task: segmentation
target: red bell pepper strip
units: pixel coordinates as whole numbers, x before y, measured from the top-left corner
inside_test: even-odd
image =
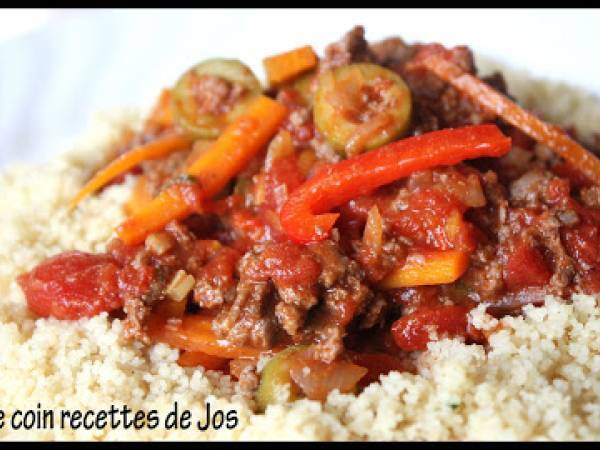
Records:
[[[323,240],[327,237],[339,214],[326,212],[358,196],[367,194],[377,188],[409,175],[413,172],[439,166],[454,165],[464,160],[482,157],[498,157],[504,155],[511,147],[511,139],[503,135],[495,125],[488,124],[454,129],[446,129],[400,140],[374,150],[337,163],[318,173],[294,190],[281,210],[280,219],[283,230],[290,239],[300,243]]]

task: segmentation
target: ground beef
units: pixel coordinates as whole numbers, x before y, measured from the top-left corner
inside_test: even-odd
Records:
[[[503,275],[503,265],[498,257],[496,244],[490,243],[480,243],[475,252],[471,255],[469,268],[466,274],[462,278],[462,282],[468,286],[477,301],[488,302],[494,301],[498,296],[502,294],[504,288]]]
[[[277,329],[277,324],[272,311],[272,302],[271,287],[268,282],[252,282],[243,277],[237,285],[235,298],[230,305],[224,305],[217,316],[213,321],[213,329],[218,336],[235,344],[241,345],[248,344],[261,349],[267,349],[272,347]],[[240,270],[244,271],[244,266],[248,263],[249,257],[242,257],[240,264]]]
[[[407,44],[399,37],[392,37],[370,45],[370,49],[376,63],[390,68],[394,70],[400,70],[403,65],[411,59],[416,49],[412,45]]]
[[[580,192],[580,197],[583,204],[589,208],[593,208],[600,209],[600,186],[590,186],[592,187],[582,188]]]
[[[195,273],[196,283],[194,287],[193,298],[194,302],[199,306],[203,308],[211,309],[219,307],[227,303],[231,303],[235,297],[236,289],[236,285],[235,268],[240,256],[236,250],[229,248],[224,248],[211,258],[206,265],[192,273]]]
[[[336,163],[342,160],[341,156],[324,138],[320,133],[316,132],[315,138],[311,140],[310,144],[314,150],[317,157],[318,158],[329,163]]]
[[[124,334],[126,338],[131,339],[139,340],[145,343],[150,343],[149,337],[147,335],[144,331],[143,326],[145,320],[150,312],[150,308],[139,297],[134,297],[126,296],[124,299],[123,309],[126,316],[124,323]]]
[[[152,306],[164,298],[164,290],[174,272],[169,266],[161,265],[154,261],[144,247],[140,247],[130,260],[126,263],[119,273],[118,279],[124,303],[124,311],[126,315],[124,326],[126,337],[148,342],[149,339],[144,330],[144,323],[151,310]]]
[[[312,348],[313,356],[324,361],[331,361],[338,357],[343,350],[343,339],[346,334],[346,328],[355,316],[364,310],[368,302],[374,297],[364,280],[364,274],[358,263],[340,253],[338,245],[332,239],[308,245],[310,251],[314,253],[320,261],[322,269],[319,279],[320,289],[322,300],[314,310],[304,329],[304,334],[307,340],[316,343]]]
[[[315,135],[315,128],[313,118],[312,107],[306,104],[304,99],[300,96],[298,92],[292,89],[281,89],[277,94],[277,99],[288,108],[289,114],[283,124],[283,128],[291,133],[293,142],[295,146],[301,148],[308,145]]]
[[[493,121],[496,115],[485,112],[465,98],[456,90],[422,68],[411,64],[412,59],[408,59],[405,64],[398,65],[396,69],[403,77],[410,88],[413,100],[413,133],[417,134],[442,128],[462,126],[469,124],[476,124]],[[467,47],[458,46],[447,51],[453,62],[466,72],[475,74],[476,70],[472,53]],[[437,44],[426,45],[418,44],[414,46],[416,51],[425,50],[435,51],[443,48]]]
[[[385,297],[377,293],[370,302],[369,301],[361,314],[360,322],[358,324],[358,328],[362,330],[373,328],[384,323],[386,319],[390,304]]]
[[[193,92],[196,103],[196,114],[200,115],[207,114],[218,115],[230,111],[232,107],[245,93],[245,88],[241,85],[237,83],[232,83],[220,77],[205,74],[194,78],[192,85]]]
[[[240,369],[237,375],[239,388],[244,396],[251,397],[259,386],[260,378],[256,370],[256,360],[246,360],[243,365]],[[233,363],[235,361],[241,361],[239,360],[235,360],[231,362]]]
[[[490,240],[494,240],[501,225],[505,222],[509,205],[508,200],[508,193],[505,187],[499,181],[495,172],[487,171],[480,176],[480,180],[486,200],[484,207],[469,210],[466,214],[467,219],[476,225],[481,232]]]
[[[275,310],[275,315],[280,325],[287,334],[291,336],[296,336],[299,332],[304,324],[307,314],[307,309],[291,303],[282,302],[277,303]]]
[[[540,240],[543,246],[549,251],[552,256],[553,268],[553,274],[549,284],[549,292],[555,295],[560,296],[566,294],[566,289],[573,278],[575,274],[575,266],[573,260],[568,254],[562,243],[560,233],[561,222],[558,217],[558,213],[554,211],[546,211],[536,222],[534,233]]]
[[[535,168],[528,171],[511,183],[509,188],[511,205],[525,207],[538,207],[544,200],[548,187],[548,182],[551,177],[549,173],[540,168]]]
[[[320,63],[320,70],[323,71],[357,62],[373,62],[375,57],[364,37],[364,28],[361,26],[356,26],[343,36],[341,40],[329,45],[325,48],[324,57]]]
[[[364,274],[357,263],[341,253],[334,241],[326,241],[305,246],[289,243],[271,243],[256,246],[241,258],[238,269],[240,279],[237,284],[235,299],[229,304],[225,303],[213,323],[214,330],[221,337],[239,344],[249,344],[268,349],[274,342],[280,330],[286,333],[297,343],[313,343],[314,356],[325,361],[333,361],[343,350],[343,339],[346,334],[346,328],[356,315],[363,315],[362,327],[370,327],[380,322],[385,306],[381,298],[377,298],[371,307],[369,302],[375,298],[364,281]]]
[[[130,337],[147,341],[147,337],[144,330],[144,324],[155,303],[165,300],[165,290],[175,274],[180,269],[198,278],[198,272],[205,266],[211,255],[211,249],[215,241],[198,240],[197,236],[192,233],[187,226],[174,220],[165,226],[163,239],[169,242],[168,249],[157,255],[150,244],[143,244],[133,247],[124,246],[117,238],[108,245],[109,252],[122,266],[118,276],[118,280],[124,302],[124,311],[126,315],[125,325],[126,335]]]
[[[179,151],[159,160],[149,160],[142,162],[141,167],[147,182],[146,185],[149,193],[153,196],[157,195],[162,189],[167,181],[181,174],[182,166],[189,154],[189,151]]]
[[[485,239],[480,239],[478,247],[471,257],[470,267],[463,279],[476,293],[478,300],[490,302],[503,308],[520,308],[527,299],[534,301],[539,300],[539,295],[527,295],[505,294],[504,278],[506,274],[507,255],[513,251],[513,246],[523,242],[530,247],[540,249],[548,263],[551,274],[548,285],[543,287],[544,292],[562,296],[573,279],[575,267],[561,240],[560,231],[561,226],[578,222],[577,214],[572,210],[555,203],[550,194],[552,185],[557,179],[547,171],[534,167],[512,182],[507,192],[499,182],[494,172],[487,172],[482,178],[488,206],[472,211],[469,216],[480,229],[485,231]]]
[[[393,236],[387,236],[384,231],[383,238],[384,243],[378,253],[374,253],[370,247],[362,241],[355,242],[356,249],[354,258],[358,261],[365,270],[367,278],[372,282],[376,283],[382,280],[396,267],[400,265],[404,261],[407,254],[406,247],[399,239]]]
[[[521,232],[521,234],[535,237],[551,255],[554,272],[550,281],[549,292],[558,295],[564,294],[564,290],[570,283],[575,273],[575,268],[572,260],[563,246],[560,235],[560,227],[564,225],[570,226],[579,222],[578,214],[563,201],[557,201],[553,193],[557,186],[565,185],[560,178],[555,177],[549,172],[534,167],[510,185],[510,200],[512,205],[522,207],[531,208],[544,211],[537,215],[531,226]],[[512,224],[513,229],[521,226]]]
[[[290,243],[272,243],[257,245],[240,259],[238,270],[239,276],[235,298],[230,306],[225,305],[225,312],[221,312],[215,322],[215,330],[219,335],[238,343],[259,342],[262,348],[267,348],[273,340],[278,329],[282,329],[294,338],[304,323],[307,311],[318,303],[317,279],[321,271],[321,267],[311,253],[302,246]]]

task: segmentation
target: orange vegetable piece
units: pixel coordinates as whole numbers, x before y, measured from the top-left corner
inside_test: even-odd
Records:
[[[188,174],[197,177],[207,197],[213,196],[226,186],[228,182],[242,170],[249,162],[268,142],[274,135],[287,113],[287,109],[281,104],[265,96],[261,96],[249,106],[246,113],[225,129],[223,133],[207,151],[201,154],[197,160],[188,168]]]
[[[235,345],[217,337],[211,327],[212,317],[205,315],[184,315],[182,319],[177,321],[167,321],[165,317],[154,313],[147,322],[147,330],[150,337],[153,341],[166,343],[173,347],[192,352],[201,352],[205,354],[225,359],[248,358],[257,358],[262,353],[269,353],[267,351],[247,346]]]
[[[187,174],[196,178],[203,198],[209,198],[224,188],[230,180],[238,174],[260,150],[264,147],[277,131],[287,114],[287,109],[276,101],[265,96],[260,96],[248,106],[246,112],[226,128],[219,138],[188,167]],[[170,221],[181,219],[193,212],[194,208],[176,189],[168,189],[159,194],[154,200],[129,218],[116,230],[124,244],[133,245],[141,242],[149,233],[160,230]]]
[[[95,174],[93,178],[84,186],[70,202],[69,207],[73,208],[85,197],[100,189],[116,177],[128,171],[144,161],[164,157],[172,153],[186,148],[190,146],[192,142],[189,138],[179,134],[170,134],[146,144],[137,147],[121,155]]]
[[[268,81],[270,86],[274,86],[289,81],[297,76],[314,68],[318,62],[317,56],[311,46],[304,46],[290,51],[272,56],[264,59],[263,62],[267,76]]]
[[[549,148],[581,171],[590,181],[597,183],[600,178],[600,160],[570,137],[559,127],[546,123],[531,113],[525,110],[509,99],[479,79],[464,71],[454,63],[444,58],[443,52],[439,51],[432,54],[425,52],[416,58],[417,65],[422,65],[439,77],[453,86],[487,111],[494,113],[508,123],[518,128],[527,135]]]
[[[383,280],[382,286],[386,288],[397,288],[428,285],[434,285],[451,283],[457,280],[467,270],[469,262],[469,253],[455,250],[444,250],[442,251],[412,252],[407,258],[405,263],[396,269]]]
[[[217,357],[200,352],[193,352],[185,351],[180,354],[177,363],[183,367],[194,367],[201,366],[208,370],[224,370],[228,367],[229,359]]]
[[[121,240],[127,245],[135,245],[141,243],[148,234],[163,229],[166,224],[173,220],[181,219],[188,215],[195,210],[200,210],[199,200],[190,196],[186,196],[182,191],[181,185],[176,185],[168,189],[163,191],[150,202],[140,208],[131,216],[117,228],[117,233]]]

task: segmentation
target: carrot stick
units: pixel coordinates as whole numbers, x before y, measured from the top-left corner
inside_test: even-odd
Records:
[[[178,323],[169,323],[159,316],[154,316],[149,319],[147,328],[149,336],[155,341],[165,343],[177,348],[191,352],[199,352],[224,359],[251,358],[259,357],[261,353],[269,353],[267,351],[247,346],[233,344],[218,338],[211,328],[212,317],[201,315],[187,315]]]
[[[202,198],[209,198],[223,189],[232,178],[236,176],[267,143],[276,132],[287,113],[287,109],[279,103],[265,96],[260,96],[250,105],[245,113],[228,126],[210,148],[200,154],[196,160],[188,167],[187,174],[197,178]],[[141,242],[147,234],[161,229],[172,220],[179,220],[193,212],[193,205],[174,189],[166,189],[151,202],[139,210],[118,227],[117,232],[121,240],[128,245],[134,245]]]
[[[200,352],[193,352],[185,351],[180,354],[177,363],[183,367],[194,367],[201,366],[208,370],[225,370],[229,364],[229,359],[222,358],[210,355]]]
[[[518,128],[526,134],[547,147],[570,163],[594,183],[600,181],[600,160],[570,137],[562,130],[541,120],[489,86],[477,78],[465,72],[454,63],[444,58],[442,54],[435,53],[420,59],[417,55],[416,65],[422,65],[439,77],[453,86],[488,111],[494,113],[510,124]]]
[[[166,224],[173,220],[179,220],[185,217],[195,210],[199,210],[199,204],[196,208],[186,200],[186,196],[182,194],[178,186],[174,186],[163,191],[159,194],[151,201],[138,209],[117,228],[117,233],[120,239],[127,245],[135,245],[143,241],[148,234],[163,229]]]
[[[94,175],[70,202],[69,208],[74,208],[82,199],[103,187],[109,182],[118,176],[126,172],[146,160],[160,158],[190,146],[192,141],[188,138],[179,134],[169,134],[169,135],[159,138],[147,144],[136,147],[118,157]]]
[[[209,197],[217,193],[224,188],[231,179],[237,175],[268,142],[278,130],[279,126],[287,114],[287,109],[281,104],[265,96],[261,96],[251,104],[245,114],[232,123],[206,152],[202,153],[198,158],[188,169],[189,174],[196,177],[201,185],[204,193]]]
[[[397,288],[428,285],[435,285],[451,283],[457,280],[467,270],[469,262],[469,253],[453,250],[446,250],[444,251],[435,251],[409,254],[404,265],[397,268],[383,280],[382,286],[386,288]]]
[[[268,81],[270,86],[274,86],[290,80],[303,73],[316,67],[318,60],[314,50],[309,46],[305,46],[283,53],[266,58],[262,61],[266,71]]]

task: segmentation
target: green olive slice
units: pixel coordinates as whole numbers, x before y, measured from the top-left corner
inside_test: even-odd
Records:
[[[206,139],[216,138],[226,126],[242,113],[246,105],[261,92],[261,86],[259,81],[248,67],[238,60],[214,58],[204,61],[187,70],[178,80],[172,92],[172,100],[173,112],[176,123],[192,137]]]
[[[412,106],[410,90],[402,78],[396,73],[379,65],[364,63],[342,66],[326,72],[320,76],[315,97],[314,116],[316,127],[335,150],[348,157],[383,145],[402,136],[409,127]]]

